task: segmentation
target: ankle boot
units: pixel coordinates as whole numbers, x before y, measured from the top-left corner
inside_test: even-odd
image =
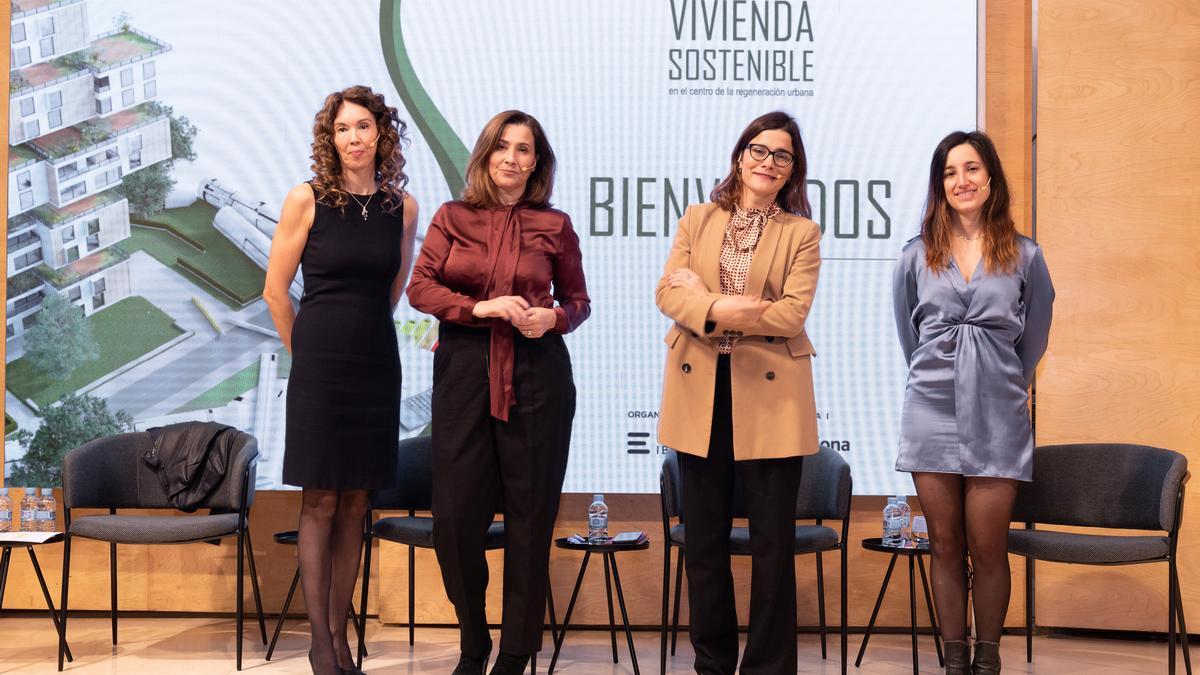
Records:
[[[451,675],[483,675],[489,654],[486,653],[480,656],[472,656],[465,654],[460,654],[460,659]]]
[[[944,649],[945,675],[971,675],[971,657],[969,644],[965,640],[961,641],[945,641],[943,645]]]
[[[523,675],[528,665],[530,658],[530,654],[522,655],[518,655],[500,651],[489,675]]]
[[[998,675],[1001,671],[1001,663],[998,642],[975,641],[975,655],[972,667],[972,675]]]

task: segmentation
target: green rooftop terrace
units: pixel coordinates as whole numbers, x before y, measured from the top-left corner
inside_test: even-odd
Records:
[[[34,270],[30,269],[8,279],[7,282],[7,292],[10,299],[15,298],[35,289],[42,287],[43,283],[42,279],[36,275]]]
[[[9,156],[8,161],[9,171],[13,170],[30,162],[39,160],[40,158],[34,151],[25,145],[9,146]]]
[[[78,52],[41,63],[35,64],[12,71],[10,77],[10,95],[15,95],[24,89],[40,86],[66,77],[76,73],[84,73],[87,68],[87,57]]]
[[[130,256],[117,247],[110,247],[85,257],[56,270],[44,264],[35,268],[39,276],[57,288],[61,290],[108,268],[127,260]]]
[[[115,138],[119,133],[166,116],[160,106],[154,102],[147,102],[132,108],[118,112],[108,117],[84,122],[37,138],[28,143],[38,154],[52,161],[60,159]]]
[[[72,203],[64,207],[58,208],[48,205],[41,206],[33,210],[34,216],[51,227],[56,225],[76,219],[91,212],[97,211],[125,199],[125,198],[113,190],[107,190]]]
[[[89,55],[88,60],[89,64],[101,70],[109,66],[127,61],[149,56],[167,49],[166,45],[141,34],[128,30],[101,37],[92,42],[88,50]]]

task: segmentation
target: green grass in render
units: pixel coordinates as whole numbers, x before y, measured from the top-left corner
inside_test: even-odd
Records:
[[[266,273],[212,225],[217,209],[206,202],[198,201],[186,207],[166,210],[146,220],[171,226],[203,246],[206,250],[202,252],[168,233],[133,225],[130,238],[119,244],[128,253],[142,249],[165,265],[179,271],[176,259],[182,257],[242,297],[260,297]],[[214,287],[211,294],[234,308],[241,307]],[[202,286],[210,285],[188,273],[186,276]]]
[[[172,414],[210,409],[225,406],[238,397],[254,389],[258,384],[261,362],[256,360],[255,362],[173,411]],[[278,351],[278,364],[277,379],[287,379],[291,364],[291,355],[281,346]]]
[[[20,398],[32,400],[39,406],[43,407],[152,351],[184,333],[168,315],[141,296],[131,296],[87,318],[99,347],[99,359],[81,364],[66,381],[56,381],[35,367],[23,357],[8,364],[6,370],[6,387]]]
[[[238,397],[252,390],[257,386],[260,370],[260,362],[256,360],[251,364],[175,410],[171,414],[203,410],[225,406]]]

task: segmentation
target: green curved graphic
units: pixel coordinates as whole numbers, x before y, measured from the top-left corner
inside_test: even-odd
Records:
[[[466,147],[437,108],[420,82],[413,68],[404,43],[400,15],[401,0],[380,0],[380,22],[381,42],[388,71],[405,107],[430,147],[441,170],[452,195],[457,197],[465,185],[465,174],[469,153]]]

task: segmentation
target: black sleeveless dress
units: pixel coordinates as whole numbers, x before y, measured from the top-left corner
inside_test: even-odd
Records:
[[[304,289],[292,334],[292,366],[288,384],[283,480],[286,484],[316,489],[377,489],[394,483],[398,447],[401,368],[390,302],[391,286],[400,268],[404,210],[398,207],[390,214],[381,206],[386,193],[379,191],[369,201],[365,220],[360,206],[351,200],[343,209],[316,202],[313,221],[301,259]]]

